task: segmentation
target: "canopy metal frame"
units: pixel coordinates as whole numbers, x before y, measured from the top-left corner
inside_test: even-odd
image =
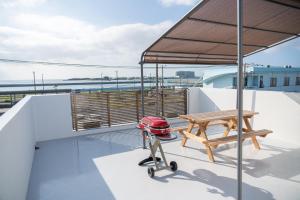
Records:
[[[224,65],[232,63],[233,64],[237,64],[238,70],[237,100],[238,120],[238,136],[237,167],[237,199],[242,200],[242,141],[243,109],[243,92],[244,70],[243,61],[244,57],[249,56],[275,46],[299,37],[300,33],[295,33],[282,31],[265,29],[261,28],[246,26],[244,24],[244,14],[243,3],[247,0],[236,0],[236,24],[227,23],[210,20],[201,19],[190,17],[194,12],[202,6],[206,4],[210,0],[204,0],[198,4],[170,29],[164,34],[142,53],[140,62],[141,72],[141,92],[142,116],[145,116],[144,107],[144,76],[143,72],[145,63],[155,63],[158,67],[158,63],[163,64],[169,63],[170,64],[211,64],[207,60],[219,59],[221,63],[214,63],[214,65],[220,64]],[[195,39],[171,37],[167,35],[186,20],[195,21],[199,21],[230,27],[236,27],[237,35],[236,43],[232,42],[225,42]],[[214,54],[206,53],[194,53],[183,51],[167,51],[151,50],[151,48],[163,39],[166,39],[178,41],[199,42],[218,44],[232,45],[236,46],[236,54],[230,54],[212,53]],[[260,45],[243,43],[244,39],[244,29],[269,32],[269,33],[284,34],[288,36],[284,40],[280,40],[269,45]],[[185,62],[166,61],[162,62],[157,60],[144,60],[146,53],[159,53],[164,54],[157,57],[182,59],[204,58],[198,62],[200,63],[194,62],[195,63],[190,62],[184,63]],[[293,5],[277,0],[260,0],[286,7],[300,10],[300,4]],[[249,53],[244,53],[243,49],[248,46],[249,47],[257,47],[258,49]],[[143,147],[146,148],[144,139]],[[158,74],[156,74],[157,80],[158,78]],[[173,55],[175,54],[182,54],[180,55]]]
[[[186,38],[184,30],[188,30],[191,26],[200,27],[203,25],[197,23],[203,23],[212,26],[220,26],[228,31],[237,27],[237,23],[226,20],[213,19],[212,14],[204,13],[196,13],[200,10],[206,8],[205,6],[212,4],[222,4],[223,1],[204,0],[198,4],[171,28],[145,50],[143,58],[144,63],[151,63],[155,64],[157,61],[162,64],[172,64],[176,63],[181,64],[212,64],[216,65],[231,64],[236,64],[237,58],[237,54],[230,51],[223,53],[219,53],[220,49],[226,49],[228,47],[232,49],[237,45],[237,43],[225,37],[219,38],[209,37],[199,38],[192,34],[188,33]],[[245,35],[244,39],[249,40],[248,35],[263,37],[263,40],[260,38],[248,41],[243,43],[244,51],[244,57],[249,56],[293,39],[299,37],[299,28],[290,28],[300,26],[300,24],[294,21],[299,20],[298,13],[300,6],[299,2],[292,0],[287,1],[281,0],[260,0],[264,4],[268,4],[272,10],[274,5],[283,9],[279,12],[275,13],[274,17],[278,16],[283,17],[285,21],[290,16],[297,19],[290,19],[291,23],[287,26],[291,29],[276,28],[273,23],[270,27],[268,23],[272,23],[272,17],[264,18],[258,23],[249,23],[243,25],[244,35]],[[185,51],[178,51],[178,48],[173,49],[173,47],[182,43],[188,46],[184,48],[193,48]],[[199,46],[206,46],[207,49],[203,48],[200,52],[196,49],[192,50],[199,41]],[[294,14],[280,16],[285,12],[289,12],[291,11],[286,9],[292,9]],[[246,1],[242,1],[248,4],[255,4],[258,0]],[[232,0],[230,1],[226,1],[226,4],[236,0]],[[255,12],[255,10],[248,10],[248,12]],[[260,26],[266,22],[268,22],[267,25]],[[236,35],[230,35],[230,37],[236,37]],[[191,55],[191,57],[187,57],[186,55]],[[196,23],[192,25],[191,22]],[[193,45],[190,43],[196,43]]]

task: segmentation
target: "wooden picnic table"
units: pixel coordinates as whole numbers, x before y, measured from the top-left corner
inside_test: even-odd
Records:
[[[188,126],[184,127],[176,128],[182,136],[182,146],[186,146],[185,145],[188,139],[192,139],[197,141],[205,145],[209,159],[214,162],[214,158],[213,154],[212,149],[216,148],[219,144],[223,144],[234,141],[237,141],[237,135],[233,135],[229,136],[230,131],[237,129],[238,117],[238,110],[226,110],[224,111],[208,112],[202,113],[198,113],[186,115],[180,115],[179,118],[184,119],[188,121]],[[249,120],[258,113],[256,112],[244,110],[243,113],[243,130],[242,141],[250,137],[256,149],[260,149],[260,146],[256,138],[257,136],[264,137],[273,131],[264,129],[260,130],[254,131]],[[224,125],[225,129],[222,137],[212,139],[208,139],[206,131],[208,126],[215,125]],[[196,129],[196,131],[192,130]]]

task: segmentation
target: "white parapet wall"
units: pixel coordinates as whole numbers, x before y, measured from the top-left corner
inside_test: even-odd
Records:
[[[271,129],[274,133],[269,136],[289,142],[295,143],[300,140],[300,136],[299,132],[300,128],[300,104],[284,92],[274,91],[264,91],[244,90],[244,109],[259,112],[259,114],[255,116],[253,121],[252,121],[254,129]],[[231,109],[236,109],[236,90],[230,89],[202,88],[189,88],[188,105],[188,113],[206,112]],[[300,96],[300,94],[296,94]]]
[[[117,126],[112,128],[108,127],[104,128],[105,127],[75,132],[73,129],[72,124],[72,116],[70,96],[69,94],[58,94],[56,95],[37,95],[31,97],[31,102],[33,106],[34,130],[36,142],[72,137],[89,134],[101,133],[109,131],[114,131],[118,130],[127,129],[130,127],[134,127],[134,125]]]
[[[36,141],[44,141],[48,140],[64,138],[73,136],[77,135],[73,132],[72,125],[72,120],[70,98],[70,94],[59,94],[57,95],[42,95],[32,96],[33,111],[34,119],[34,126]]]
[[[96,133],[126,129],[134,127],[134,125],[109,128],[94,129],[85,131],[75,132],[72,127],[72,118],[70,98],[70,94],[59,94],[57,95],[46,95],[26,96],[12,108],[0,117],[0,200],[25,200],[27,193],[33,159],[35,150],[35,146],[37,142],[45,141]]]
[[[70,98],[70,94],[61,94],[57,95],[46,95],[28,96],[23,99],[6,113],[0,117],[0,200],[25,200],[30,176],[32,163],[35,151],[34,148],[37,142],[96,133],[126,129],[135,125],[96,129],[86,131],[74,132],[72,126],[72,122]],[[300,104],[284,92],[260,91],[246,90],[244,93],[244,109],[251,110],[259,112],[253,122],[254,129],[260,129],[264,128],[273,130],[275,132],[269,137],[276,137],[294,143],[300,140]],[[231,89],[197,88],[189,88],[188,99],[188,113],[207,112],[221,110],[234,109],[236,105],[236,91]]]
[[[25,97],[12,108],[0,117],[0,200],[25,200],[26,198],[31,171],[32,163],[34,156],[36,142],[67,137],[76,136],[72,129],[70,95],[66,94],[60,95],[51,95],[29,96]]]
[[[25,200],[29,182],[32,163],[34,155],[35,140],[34,131],[31,99],[30,97],[26,97],[2,116],[0,118],[0,200]]]

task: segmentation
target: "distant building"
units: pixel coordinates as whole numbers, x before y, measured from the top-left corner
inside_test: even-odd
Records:
[[[244,84],[245,88],[251,89],[262,90],[276,90],[281,91],[300,92],[300,68],[288,66],[289,67],[275,67],[271,66],[265,67],[249,66],[251,67],[247,67],[245,75]],[[225,67],[221,69],[214,69],[204,72],[203,83],[203,87],[224,88],[237,88],[237,69],[230,67]]]
[[[190,78],[195,78],[195,72],[193,71],[177,71],[176,74],[176,76],[179,76],[181,78],[185,78],[183,79]]]
[[[105,76],[104,75],[103,80],[110,80],[110,77],[109,76]]]

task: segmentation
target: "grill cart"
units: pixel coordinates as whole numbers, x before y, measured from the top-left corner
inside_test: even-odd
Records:
[[[154,162],[155,166],[155,170],[153,167],[148,167],[148,174],[152,179],[154,176],[156,171],[167,169],[172,171],[176,171],[177,169],[177,164],[175,161],[171,161],[170,164],[168,164],[163,151],[160,140],[161,141],[169,141],[174,140],[178,137],[177,136],[171,133],[171,129],[169,124],[165,118],[159,117],[147,116],[149,117],[144,117],[140,122],[138,126],[141,129],[143,137],[148,141],[149,146],[151,153],[149,157],[139,162],[139,165],[142,166],[147,164],[151,162]],[[156,153],[159,148],[164,165],[160,165],[161,158],[160,157],[156,157]]]

